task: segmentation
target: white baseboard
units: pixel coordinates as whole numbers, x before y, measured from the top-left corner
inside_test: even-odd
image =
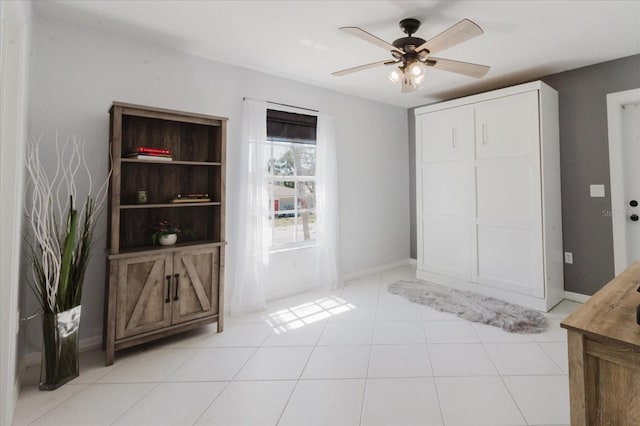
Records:
[[[409,260],[409,264],[413,266],[417,266],[417,259],[410,258]]]
[[[564,299],[571,301],[582,303],[584,303],[589,300],[591,296],[567,291],[564,291]]]
[[[13,407],[13,411],[7,414],[9,414],[9,419],[11,420],[15,414],[15,407],[17,407],[18,400],[21,388],[21,381],[22,375],[18,374],[14,383],[13,399],[11,407]]]
[[[403,260],[387,264],[359,271],[346,274],[343,274],[342,278],[345,282],[368,276],[374,274],[383,272],[389,270],[404,266],[411,265],[412,258]]]
[[[81,339],[79,343],[79,351],[84,352],[91,351],[96,349],[100,349],[102,345],[102,336],[92,336],[92,337]],[[41,360],[41,352],[31,352],[23,356],[21,364],[25,367],[24,368],[40,364]]]

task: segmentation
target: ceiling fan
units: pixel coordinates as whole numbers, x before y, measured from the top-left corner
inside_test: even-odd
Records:
[[[357,27],[341,27],[340,30],[391,52],[392,58],[331,73],[336,76],[342,76],[377,66],[399,64],[399,67],[393,69],[388,78],[395,84],[402,83],[402,93],[406,93],[421,89],[427,66],[478,78],[482,77],[490,70],[489,66],[433,57],[431,55],[482,34],[483,30],[476,24],[468,19],[464,19],[427,41],[413,35],[419,28],[421,24],[419,20],[407,17],[399,22],[400,29],[408,36],[397,39],[393,43],[389,43]]]

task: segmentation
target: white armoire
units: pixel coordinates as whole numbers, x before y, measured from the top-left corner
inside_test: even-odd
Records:
[[[563,299],[564,291],[563,282],[558,105],[557,91],[538,81],[418,108],[415,110],[416,130],[417,278],[464,290],[469,290],[546,312]]]

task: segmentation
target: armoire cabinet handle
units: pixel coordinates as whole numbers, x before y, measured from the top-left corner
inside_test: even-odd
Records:
[[[167,283],[167,296],[165,300],[165,303],[169,303],[171,300],[170,294],[171,292],[171,275],[167,275],[166,277]]]
[[[457,140],[456,129],[454,128],[452,128],[452,142],[451,140],[452,149],[456,149],[457,145]]]
[[[482,123],[482,146],[487,145],[487,127],[486,123]]]
[[[175,281],[175,290],[174,301],[178,301],[179,299],[178,292],[179,294],[179,278],[180,274],[176,274],[174,275]]]

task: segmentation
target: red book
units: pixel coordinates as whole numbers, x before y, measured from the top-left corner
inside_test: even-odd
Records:
[[[135,152],[143,154],[160,154],[169,155],[171,150],[158,148],[145,147],[139,147],[134,149]]]

